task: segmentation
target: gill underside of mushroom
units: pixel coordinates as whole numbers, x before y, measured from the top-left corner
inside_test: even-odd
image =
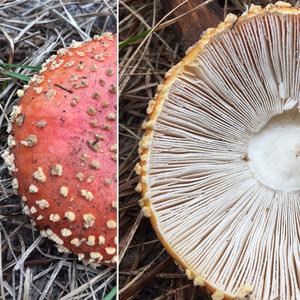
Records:
[[[300,156],[300,122],[299,115],[300,103],[300,24],[299,11],[287,12],[282,7],[269,13],[262,12],[248,18],[243,16],[242,21],[232,22],[232,26],[211,39],[194,59],[185,61],[177,70],[175,75],[159,93],[156,105],[149,117],[153,124],[148,128],[141,144],[141,182],[146,210],[167,249],[191,274],[191,279],[201,277],[206,285],[219,292],[215,299],[229,298],[242,299],[248,295],[251,299],[300,299],[300,220]]]

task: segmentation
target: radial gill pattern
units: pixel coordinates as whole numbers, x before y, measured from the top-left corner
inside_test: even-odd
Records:
[[[181,63],[167,74],[165,84],[160,88],[155,102],[151,101],[148,109],[149,119],[144,126],[146,132],[140,146],[141,162],[136,168],[142,178],[137,190],[142,190],[144,210],[151,220],[163,244],[178,262],[185,267],[187,274],[196,284],[205,285],[214,292],[213,299],[295,300],[300,298],[300,244],[299,240],[300,210],[300,135],[299,103],[300,97],[300,22],[299,11],[284,4],[280,3],[265,8],[252,7],[249,13],[238,19],[231,15],[216,29],[208,31]]]

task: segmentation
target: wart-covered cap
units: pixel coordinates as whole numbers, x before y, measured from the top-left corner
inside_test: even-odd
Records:
[[[40,73],[32,78],[29,85],[17,92],[21,99],[18,106],[14,107],[11,118],[12,124],[8,143],[10,148],[3,155],[5,161],[14,177],[13,184],[18,191],[24,203],[24,212],[32,217],[42,234],[56,242],[59,251],[76,253],[79,259],[89,263],[112,264],[117,262],[116,219],[116,172],[117,150],[116,97],[117,55],[116,36],[107,33],[83,43],[74,42],[68,49],[61,49],[44,64]]]

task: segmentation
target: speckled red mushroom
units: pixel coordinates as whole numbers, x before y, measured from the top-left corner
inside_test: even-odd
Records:
[[[116,130],[116,39],[112,34],[106,33],[87,42],[81,43],[75,42],[67,49],[61,49],[44,64],[40,73],[32,78],[29,85],[17,92],[21,99],[20,104],[14,107],[11,118],[12,124],[8,130],[12,132],[8,139],[9,149],[2,155],[10,171],[14,176],[13,185],[22,197],[25,213],[31,216],[43,235],[56,242],[59,251],[76,253],[80,260],[90,263],[112,264],[117,262],[116,229],[116,163],[117,159]]]

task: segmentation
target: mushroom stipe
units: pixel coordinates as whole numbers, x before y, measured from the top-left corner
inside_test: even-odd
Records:
[[[248,11],[238,18],[231,14],[216,28],[207,30],[198,43],[187,51],[186,57],[166,74],[164,83],[159,86],[154,100],[150,101],[147,111],[149,118],[143,125],[145,132],[139,146],[140,161],[135,168],[140,180],[136,190],[142,193],[141,205],[145,215],[149,217],[159,239],[170,254],[186,271],[186,275],[196,285],[205,286],[212,294],[213,299],[293,300],[300,299],[300,256],[299,219],[300,179],[300,121],[299,117],[300,103],[300,10],[286,3],[280,2],[263,8],[252,5]]]
[[[11,117],[11,123],[8,129],[11,134],[8,140],[9,149],[4,152],[3,157],[10,172],[14,176],[13,185],[22,197],[24,213],[30,215],[42,234],[55,242],[60,252],[72,252],[86,263],[111,265],[117,263],[116,206],[116,154],[117,129],[116,120],[116,37],[109,33],[105,33],[87,42],[75,42],[67,49],[61,49],[44,64],[39,74],[31,79],[29,85],[18,91],[18,95],[21,99],[19,105],[14,107]]]

